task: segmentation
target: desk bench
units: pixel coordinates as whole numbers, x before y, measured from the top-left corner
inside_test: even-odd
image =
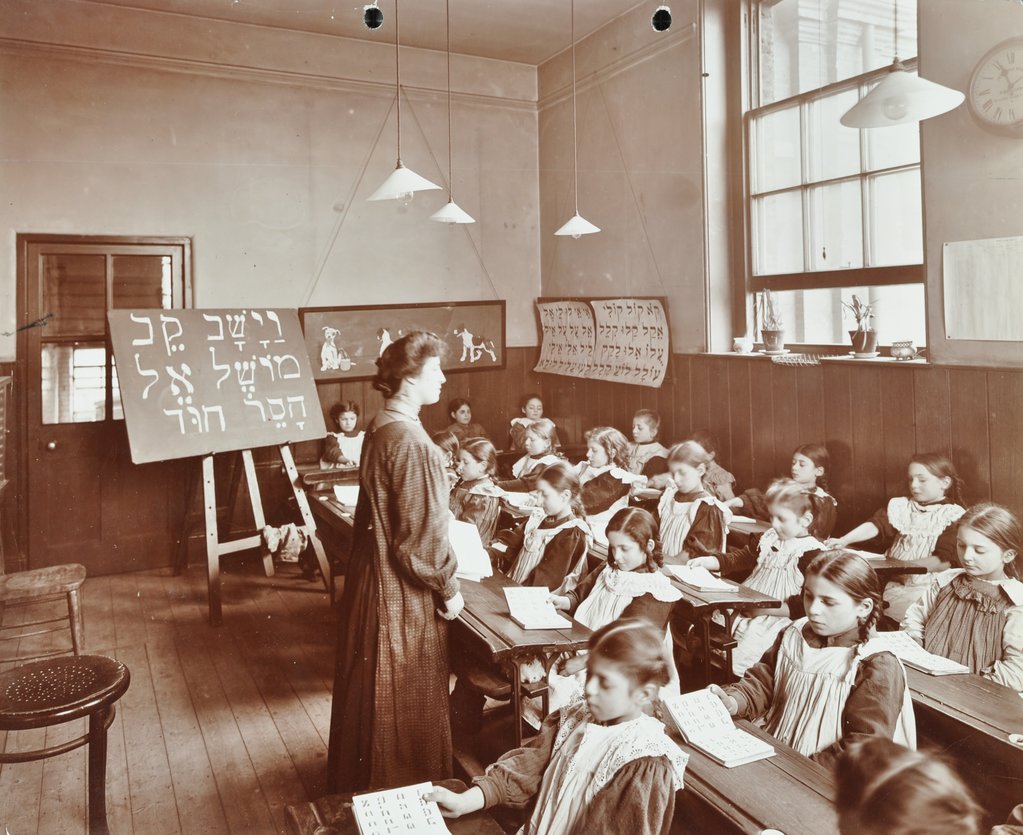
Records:
[[[788,835],[819,835],[838,832],[836,815],[833,809],[834,779],[828,770],[793,750],[748,721],[738,720],[736,726],[772,744],[776,751],[775,756],[733,768],[726,768],[685,743],[671,729],[669,733],[689,756],[684,778],[685,789],[678,794],[672,832],[749,833],[756,835],[766,830],[777,830]]]
[[[589,629],[573,620],[571,629],[549,630],[524,630],[511,620],[503,588],[518,585],[502,573],[497,572],[479,583],[461,580],[461,590],[466,606],[453,624],[457,630],[456,635],[481,645],[492,661],[509,669],[509,682],[518,685],[520,664],[538,656],[548,672],[559,655],[565,652],[577,652],[585,648],[591,634]],[[521,709],[522,686],[509,686],[515,730],[515,746],[522,744]],[[547,712],[547,693],[545,688],[541,695],[544,716]]]
[[[955,758],[963,775],[994,823],[1004,821],[1015,804],[1023,798],[1023,746],[1009,741],[1010,734],[1023,734],[1023,700],[1014,690],[974,674],[932,676],[907,667],[907,675],[917,721],[919,742],[933,746]]]

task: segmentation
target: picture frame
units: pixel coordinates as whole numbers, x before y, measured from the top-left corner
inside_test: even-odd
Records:
[[[445,373],[504,369],[506,365],[506,302],[501,299],[410,304],[315,307],[299,308],[299,314],[307,352],[316,382],[352,381],[370,379],[376,375],[376,360],[390,342],[414,330],[425,330],[441,336],[448,348],[442,367]]]

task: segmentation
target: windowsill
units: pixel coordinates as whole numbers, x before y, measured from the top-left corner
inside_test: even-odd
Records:
[[[766,360],[792,358],[804,355],[814,356],[823,363],[862,364],[917,367],[931,365],[925,357],[903,360],[896,359],[890,356],[887,348],[880,349],[880,355],[876,357],[856,357],[849,352],[841,353],[838,346],[828,346],[835,352],[831,353],[821,350],[819,346],[790,346],[787,353],[770,357],[759,348],[750,353],[728,352],[708,352],[707,356]],[[793,367],[798,365],[797,361],[792,363]]]

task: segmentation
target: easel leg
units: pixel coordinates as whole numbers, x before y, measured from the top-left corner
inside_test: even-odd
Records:
[[[314,551],[323,577],[326,589],[330,592],[332,602],[335,595],[333,574],[329,564],[322,544],[316,531],[316,524],[310,508],[306,494],[300,483],[299,475],[290,448],[286,443],[279,447],[280,453],[300,511],[304,522],[305,528]]]
[[[220,583],[220,569],[219,562],[220,550],[218,538],[217,510],[214,471],[214,455],[205,455],[202,462],[202,475],[206,531],[205,529],[208,571],[208,591],[209,621],[212,626],[219,626],[222,622]]]
[[[188,544],[191,527],[189,519],[197,491],[197,484],[201,479],[201,475],[197,473],[188,477],[188,482],[181,528],[181,535],[175,557],[173,573],[176,577],[188,568]]]
[[[261,533],[266,523],[252,454],[251,450],[247,449],[241,452],[251,505],[254,523],[257,533]],[[275,570],[273,557],[263,544],[260,549],[263,561],[266,576],[270,577],[274,576]]]

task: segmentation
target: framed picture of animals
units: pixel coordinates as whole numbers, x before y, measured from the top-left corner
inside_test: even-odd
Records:
[[[318,381],[347,381],[372,378],[376,372],[375,361],[391,342],[414,330],[430,331],[443,338],[449,348],[442,367],[446,373],[465,371],[503,369],[505,365],[505,300],[445,302],[414,304],[299,308],[299,314],[314,378]]]

